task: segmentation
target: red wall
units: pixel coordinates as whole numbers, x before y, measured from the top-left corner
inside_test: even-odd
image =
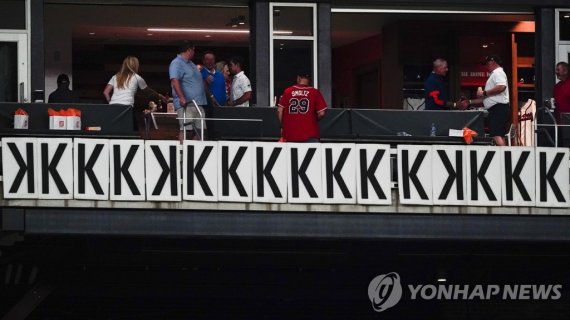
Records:
[[[343,101],[349,105],[355,105],[357,92],[354,86],[356,73],[357,69],[374,64],[380,66],[380,62],[382,49],[382,41],[381,34],[373,36],[362,40],[360,40],[347,45],[332,49],[333,65],[333,82],[332,86],[333,96],[333,107],[339,107],[343,106]],[[381,86],[377,89],[381,92]]]

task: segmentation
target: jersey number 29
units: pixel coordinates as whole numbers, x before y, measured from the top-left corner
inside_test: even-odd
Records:
[[[306,98],[299,99],[297,98],[291,98],[289,102],[289,114],[297,114],[299,113],[304,114],[308,112],[309,108],[309,100]]]

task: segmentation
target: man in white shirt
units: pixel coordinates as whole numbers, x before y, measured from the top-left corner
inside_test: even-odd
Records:
[[[230,95],[228,103],[229,106],[244,107],[249,107],[249,101],[251,100],[252,92],[251,85],[250,81],[243,71],[243,60],[239,57],[233,57],[230,61],[229,65],[230,71],[234,76],[233,77],[230,89]]]
[[[486,57],[482,62],[487,68],[490,75],[483,91],[480,87],[476,94],[479,99],[469,100],[468,104],[478,104],[483,103],[484,107],[489,113],[488,118],[487,116],[489,132],[497,146],[502,146],[506,145],[504,137],[508,132],[511,121],[511,113],[509,103],[509,93],[507,77],[501,65],[501,60],[499,56],[493,54]]]

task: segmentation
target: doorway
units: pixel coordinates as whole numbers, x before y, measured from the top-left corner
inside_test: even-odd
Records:
[[[29,101],[28,92],[29,87],[27,69],[27,57],[28,53],[27,48],[27,36],[24,34],[4,34],[0,33],[0,102],[25,102]]]

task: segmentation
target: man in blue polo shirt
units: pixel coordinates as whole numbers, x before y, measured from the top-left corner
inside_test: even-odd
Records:
[[[203,67],[201,71],[202,77],[204,79],[206,92],[208,96],[208,107],[217,106],[221,106],[225,105],[227,99],[226,95],[225,86],[225,80],[224,76],[222,72],[216,70],[216,64],[214,52],[208,51],[204,53],[203,60]]]
[[[202,126],[201,116],[192,103],[193,99],[198,105],[203,118],[204,112],[203,106],[207,105],[207,103],[202,76],[196,65],[190,60],[194,57],[195,49],[193,44],[186,42],[180,46],[178,55],[172,61],[169,67],[169,75],[171,82],[174,106],[179,118],[183,118],[186,109],[186,118],[192,118],[196,120],[185,120],[192,123],[186,125],[186,129],[189,130],[191,139],[199,140]],[[185,138],[183,134],[184,123],[184,119],[179,119],[180,128],[179,139],[182,142]],[[183,107],[188,103],[187,109]],[[205,122],[204,123],[204,129],[206,129]]]
[[[449,96],[447,86],[445,82],[445,77],[448,71],[448,64],[446,60],[441,58],[439,58],[433,61],[433,70],[424,83],[425,95],[426,93],[425,102],[425,110],[447,110],[454,109],[460,106],[460,102],[454,102],[448,101]]]

